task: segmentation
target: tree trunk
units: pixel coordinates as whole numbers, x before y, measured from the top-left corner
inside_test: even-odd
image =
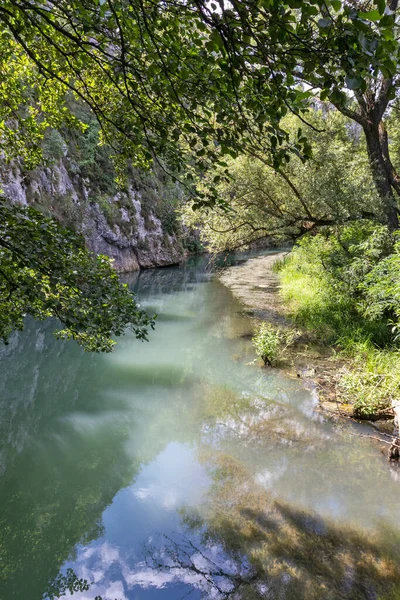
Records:
[[[381,141],[379,124],[369,124],[363,127],[366,138],[368,155],[374,182],[378,193],[383,202],[386,219],[389,229],[393,231],[399,228],[398,209],[396,199],[393,192],[390,169],[386,163],[384,149],[383,138]]]

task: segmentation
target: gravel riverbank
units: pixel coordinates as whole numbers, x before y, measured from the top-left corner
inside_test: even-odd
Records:
[[[242,264],[225,268],[219,275],[220,281],[230,289],[243,305],[245,310],[256,322],[267,321],[284,328],[295,327],[279,294],[279,277],[273,270],[273,264],[285,256],[286,252],[275,253],[250,259]],[[341,404],[336,401],[335,375],[344,362],[337,357],[331,348],[316,343],[311,332],[302,331],[297,342],[286,353],[280,366],[286,373],[294,377],[302,377],[308,385],[317,391],[320,402],[320,408],[330,414],[340,416],[351,416],[352,406]]]

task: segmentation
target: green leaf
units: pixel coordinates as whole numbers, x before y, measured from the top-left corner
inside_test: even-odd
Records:
[[[363,83],[363,79],[359,76],[355,75],[347,75],[345,78],[345,83],[347,88],[351,90],[356,90],[361,88]]]
[[[391,15],[386,15],[382,17],[382,18],[379,22],[379,26],[382,27],[393,27],[395,23],[394,17]]]
[[[324,28],[330,27],[333,23],[333,22],[330,18],[326,18],[326,17],[318,20],[318,23],[319,27]]]
[[[360,11],[359,14],[359,18],[371,21],[373,22],[378,21],[381,19],[381,14],[379,10],[371,10],[373,11],[364,12]]]
[[[320,97],[321,101],[324,101],[328,99],[329,98],[330,90],[328,89],[323,89],[320,94]]]

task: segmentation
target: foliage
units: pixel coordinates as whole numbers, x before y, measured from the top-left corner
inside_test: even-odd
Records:
[[[155,323],[139,308],[127,286],[120,283],[109,259],[103,256],[94,257],[84,248],[80,239],[74,234],[62,228],[54,221],[45,217],[34,209],[8,205],[3,199],[0,204],[0,273],[1,305],[0,336],[6,342],[13,329],[22,329],[26,313],[42,320],[48,317],[57,317],[65,327],[56,332],[57,337],[76,340],[86,351],[110,351],[115,343],[111,337],[121,335],[127,326],[140,339],[147,339],[147,328]]]
[[[277,360],[282,353],[293,341],[297,333],[293,331],[286,331],[276,328],[270,323],[263,322],[257,330],[253,338],[253,344],[255,348],[257,356],[261,358],[265,365],[272,366]]]
[[[257,354],[263,361],[265,365],[271,365],[277,359],[281,344],[281,332],[268,323],[262,323],[253,338],[253,344]]]
[[[1,11],[0,43],[2,51],[0,58],[0,71],[2,75],[2,82],[0,86],[0,134],[2,142],[3,156],[6,160],[17,157],[24,162],[27,168],[31,168],[40,163],[43,157],[42,143],[49,129],[56,129],[64,124],[72,128],[83,129],[84,125],[67,108],[65,102],[65,86],[55,78],[47,85],[44,77],[39,73],[26,48],[16,42],[11,31],[4,22],[6,6],[2,4]]]
[[[400,339],[400,240],[395,243],[393,253],[379,261],[367,275],[361,285],[364,298],[363,307],[364,315],[368,318],[379,319],[383,317],[389,319],[392,326],[392,332],[396,341]]]
[[[397,242],[393,254],[392,238],[384,227],[354,225],[327,236],[318,235],[302,241],[280,267],[280,274],[282,294],[296,321],[314,332],[320,342],[332,344],[346,357],[348,365],[339,371],[337,389],[341,400],[353,404],[354,413],[360,415],[371,415],[390,406],[392,399],[397,397],[400,392],[400,356],[397,345],[399,301],[396,291],[399,273],[396,269],[399,260]]]
[[[184,160],[186,170],[193,171],[192,164],[201,170],[214,163],[246,141],[248,135],[265,135],[264,124],[270,116],[275,124],[279,115],[286,111],[285,102],[290,101],[295,107],[304,105],[304,100],[296,90],[282,88],[283,98],[277,95],[273,78],[262,90],[255,90],[255,81],[241,82],[241,70],[246,66],[250,56],[244,47],[242,59],[238,54],[235,65],[231,65],[231,55],[224,47],[224,36],[218,11],[189,2],[160,3],[119,0],[91,3],[75,0],[71,2],[30,3],[17,0],[6,0],[0,13],[1,33],[10,50],[3,65],[8,94],[12,88],[17,92],[11,114],[27,104],[24,94],[27,71],[30,75],[29,85],[37,91],[34,100],[39,112],[49,96],[53,102],[48,108],[51,117],[59,104],[69,112],[64,100],[67,90],[85,101],[93,110],[101,126],[102,136],[117,152],[135,160],[137,165],[146,165],[156,156],[163,156],[175,169],[180,170]],[[278,7],[267,18],[266,25],[276,31],[285,31],[273,23],[280,11]],[[273,140],[284,144],[285,134],[272,123],[268,129],[275,134]],[[248,96],[244,105],[235,100],[235,95],[244,92]],[[276,162],[282,160],[287,150],[283,147],[276,152]],[[292,32],[281,41],[293,47]],[[43,133],[44,125],[40,123],[35,132],[37,140]],[[258,118],[249,126],[248,116],[253,110]],[[306,146],[300,136],[295,145],[299,150]],[[283,19],[292,31],[289,12]],[[151,65],[143,79],[143,65]],[[238,51],[243,32],[238,29]],[[289,69],[296,64],[290,60]],[[311,32],[304,31],[308,39]],[[19,69],[15,75],[15,62]]]
[[[66,144],[61,134],[56,129],[52,129],[48,128],[45,133],[42,146],[43,156],[46,159],[50,161],[58,161],[62,159],[66,152],[67,148]]]
[[[398,350],[378,350],[369,341],[353,344],[351,348],[352,363],[350,368],[346,367],[341,370],[338,382],[338,390],[342,401],[353,404],[354,415],[366,416],[373,415],[391,405],[393,399],[398,398],[400,393],[400,354]]]
[[[90,586],[86,580],[82,578],[79,579],[72,568],[68,568],[65,575],[63,574],[58,574],[51,583],[46,593],[46,598],[49,600],[55,600],[60,597],[67,595],[67,592],[72,595],[77,592],[84,593],[82,592],[88,591]]]
[[[229,162],[231,178],[228,182],[222,180],[218,187],[218,192],[230,209],[218,207],[211,211],[205,207],[194,212],[190,204],[184,208],[183,217],[186,223],[200,228],[203,241],[215,252],[244,247],[258,240],[271,237],[277,242],[297,238],[324,227],[368,219],[383,220],[382,204],[375,190],[370,173],[365,146],[349,127],[349,121],[336,111],[328,110],[318,110],[308,117],[311,123],[319,128],[325,128],[323,133],[310,133],[309,138],[312,149],[312,158],[305,163],[298,157],[293,157],[289,163],[277,171],[265,155],[250,157],[242,156]],[[300,123],[294,116],[283,121],[286,130],[294,137]]]
[[[102,139],[110,144],[121,158],[130,158],[143,167],[159,156],[176,173],[181,171],[188,187],[196,172],[202,173],[216,164],[224,166],[224,156],[255,150],[268,154],[275,169],[281,167],[293,151],[305,159],[311,155],[307,137],[301,129],[291,141],[279,121],[289,112],[305,115],[308,100],[316,93],[359,121],[365,117],[350,110],[351,101],[376,88],[377,112],[382,115],[395,94],[397,69],[397,26],[392,7],[379,0],[372,11],[364,11],[363,7],[338,0],[297,2],[293,1],[257,3],[250,0],[225,6],[203,1],[144,2],[140,0],[110,0],[106,2],[56,1],[31,3],[24,0],[5,0],[0,11],[0,35],[7,52],[2,61],[4,89],[13,93],[12,104],[5,109],[4,121],[33,105],[33,117],[25,124],[33,129],[30,143],[33,147],[53,119],[63,120],[71,114],[65,100],[66,91],[88,103],[100,123]],[[216,200],[214,189],[197,194],[199,202]],[[25,91],[34,88],[32,102]],[[34,119],[43,113],[46,118]]]
[[[281,270],[282,293],[285,300],[289,305],[298,322],[314,330],[321,340],[331,343],[345,343],[349,340],[360,341],[367,339],[381,347],[391,341],[391,332],[385,320],[365,318],[363,307],[363,283],[367,275],[390,249],[390,238],[385,227],[377,227],[367,223],[353,225],[333,231],[307,238],[300,241]]]
[[[101,128],[99,123],[91,109],[81,101],[74,100],[71,95],[67,95],[66,102],[68,108],[77,120],[84,125],[82,129],[62,126],[61,131],[67,143],[67,156],[69,163],[69,168],[79,174],[83,179],[88,181],[90,189],[89,194],[89,199],[95,201],[98,195],[104,194],[115,195],[117,188],[116,181],[117,175],[113,158],[113,152],[111,147],[101,142]]]

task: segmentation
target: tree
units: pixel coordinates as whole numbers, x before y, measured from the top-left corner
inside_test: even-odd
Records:
[[[4,96],[1,108],[6,146],[11,155],[23,156],[31,165],[40,160],[40,140],[49,126],[54,127],[65,120],[73,125],[79,125],[79,120],[65,101],[68,91],[90,106],[101,126],[102,140],[111,146],[123,170],[127,158],[137,166],[146,167],[154,159],[178,176],[186,189],[201,201],[216,202],[212,187],[205,194],[193,189],[197,171],[201,173],[219,163],[224,163],[224,156],[230,153],[237,154],[247,139],[263,140],[262,149],[269,145],[263,126],[269,115],[274,122],[267,126],[282,142],[280,150],[276,149],[274,160],[279,164],[289,149],[284,145],[285,133],[277,127],[280,111],[285,112],[284,103],[267,89],[263,91],[263,107],[255,109],[257,120],[251,120],[250,110],[254,94],[250,87],[246,92],[250,97],[243,106],[240,69],[234,70],[221,43],[220,35],[205,23],[201,12],[194,4],[132,0],[53,2],[31,2],[27,0],[13,0],[2,3],[0,10],[0,37],[7,50],[1,60]],[[296,141],[295,148],[300,152],[304,145]]]
[[[296,240],[323,227],[336,227],[361,220],[385,222],[384,207],[374,187],[364,142],[359,139],[359,132],[350,129],[348,119],[335,110],[315,110],[308,118],[314,128],[308,136],[313,156],[305,162],[295,155],[286,166],[275,169],[270,156],[259,154],[255,157],[243,156],[229,161],[231,176],[230,181],[222,181],[218,187],[218,193],[229,207],[228,211],[221,206],[209,211],[206,206],[194,212],[190,204],[184,208],[183,217],[187,225],[199,228],[204,242],[212,252],[231,251],[271,237],[276,241]],[[295,135],[300,122],[295,116],[285,117],[282,124],[290,135]],[[319,133],[314,129],[325,130]]]
[[[120,335],[129,327],[139,339],[146,339],[147,328],[154,325],[153,319],[148,317],[144,311],[138,308],[133,296],[126,285],[121,284],[110,260],[104,256],[93,257],[83,246],[83,242],[73,233],[63,228],[34,209],[7,205],[6,201],[0,200],[0,336],[5,343],[13,329],[22,329],[25,315],[29,314],[37,318],[58,317],[64,328],[56,332],[57,337],[76,340],[86,351],[110,351],[115,343],[111,337]]]
[[[339,53],[343,48],[343,36],[347,35],[347,49],[349,49],[349,38],[354,46],[364,52],[365,60],[364,70],[356,67],[352,53],[342,59],[342,64],[338,67],[334,64],[324,65],[315,72],[294,72],[299,79],[320,90],[320,99],[328,98],[338,110],[361,126],[365,135],[370,165],[375,185],[381,198],[385,203],[388,226],[393,230],[398,228],[398,206],[393,194],[400,195],[400,178],[395,170],[390,157],[388,138],[384,118],[391,101],[395,99],[399,73],[397,64],[399,55],[397,11],[398,5],[397,0],[382,1],[378,0],[375,7],[369,2],[369,10],[365,10],[362,3],[355,2],[346,7],[337,5],[338,13],[332,19],[332,13],[325,17],[326,37],[333,39],[332,50]],[[342,88],[353,91],[353,102],[349,102],[349,98]],[[336,35],[335,28],[339,28],[340,35]]]
[[[378,10],[365,13],[337,0],[310,2],[265,0],[214,4],[201,0],[156,2],[147,0],[85,0],[32,2],[28,0],[6,0],[0,8],[0,32],[9,49],[2,65],[5,80],[17,94],[13,105],[24,104],[26,85],[21,87],[21,61],[23,82],[29,65],[29,87],[35,86],[33,105],[50,120],[57,114],[69,115],[64,100],[67,89],[84,101],[93,109],[101,125],[103,138],[113,145],[115,151],[143,166],[156,159],[175,172],[182,170],[185,184],[190,185],[194,169],[201,172],[223,161],[224,154],[271,150],[274,165],[279,167],[293,151],[305,158],[309,155],[309,146],[303,132],[291,141],[280,124],[281,119],[289,111],[299,114],[306,109],[312,92],[297,84],[313,75],[326,97],[340,106],[347,100],[339,88],[347,85],[353,88],[375,82],[389,72],[393,50],[395,25],[393,17],[386,15],[377,22]],[[203,202],[208,198],[201,192],[197,197]],[[210,188],[210,201],[217,198]],[[355,69],[360,74],[351,78]],[[7,113],[15,113],[15,105]]]
[[[232,57],[231,64],[234,69],[237,61],[250,81],[259,83],[263,90],[269,85],[292,113],[299,112],[296,103],[302,95],[312,97],[318,94],[320,100],[328,100],[346,116],[361,125],[366,139],[370,166],[375,186],[384,205],[387,223],[392,230],[398,228],[398,209],[394,194],[400,195],[400,179],[392,164],[384,118],[391,103],[395,98],[399,80],[399,28],[397,12],[398,0],[367,2],[333,0],[329,1],[304,2],[289,0],[285,3],[269,2],[248,2],[232,2],[232,6],[217,10],[217,5],[200,2],[200,10],[205,21],[218,32],[225,47]],[[301,88],[295,92],[297,83],[306,84]],[[280,141],[271,137],[271,143],[276,145]]]

